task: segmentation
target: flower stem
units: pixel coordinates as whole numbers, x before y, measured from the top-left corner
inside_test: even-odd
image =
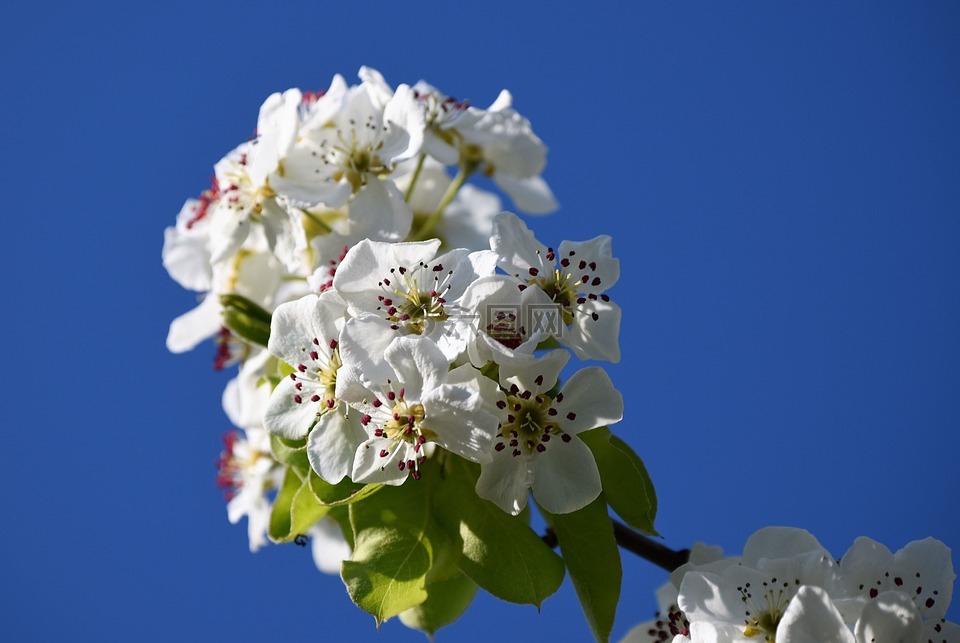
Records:
[[[421,240],[426,239],[442,216],[446,208],[454,198],[459,190],[474,171],[475,167],[468,167],[462,166],[442,197],[436,209],[424,222],[416,232],[411,235],[411,240]]]
[[[426,156],[426,153],[421,153],[419,158],[409,185],[404,195],[404,201],[409,203],[413,191],[417,182],[424,164]]]

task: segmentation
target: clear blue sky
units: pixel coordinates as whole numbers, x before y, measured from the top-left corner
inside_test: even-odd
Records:
[[[425,79],[451,94],[485,106],[506,86],[550,149],[545,175],[563,208],[530,224],[545,243],[612,233],[623,276],[611,294],[623,306],[622,362],[609,370],[628,404],[618,431],[645,458],[661,498],[658,527],[671,547],[702,539],[736,553],[753,530],[772,523],[807,527],[839,556],[858,534],[870,535],[893,548],[931,534],[960,549],[960,4],[946,0],[914,3],[536,3],[327,3],[78,3],[18,3],[5,9],[0,51],[2,74],[4,232],[0,237],[6,270],[3,494],[0,539],[0,638],[7,640],[423,640],[394,621],[376,632],[372,619],[351,605],[340,580],[316,573],[307,550],[285,545],[249,554],[244,527],[229,525],[213,467],[227,423],[218,403],[228,376],[212,372],[212,345],[178,357],[164,351],[169,320],[194,305],[192,296],[167,277],[159,261],[163,233],[186,198],[206,188],[215,161],[254,131],[259,103],[274,90],[324,88],[336,71],[352,79],[361,64],[377,67],[394,84]],[[567,584],[540,612],[483,596],[439,641],[587,640],[590,634]],[[663,574],[626,553],[624,591],[614,636],[651,615]]]

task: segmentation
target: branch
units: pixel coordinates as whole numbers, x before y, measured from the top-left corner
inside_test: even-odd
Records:
[[[637,555],[670,572],[689,561],[690,549],[673,550],[611,518],[615,538],[617,543],[620,547]],[[545,543],[552,548],[556,548],[559,543],[555,533],[549,526],[542,538]]]

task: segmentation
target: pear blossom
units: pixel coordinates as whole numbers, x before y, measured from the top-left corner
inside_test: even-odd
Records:
[[[282,96],[274,94],[263,104],[258,124],[259,138],[239,146],[215,165],[215,175],[220,197],[211,215],[211,236],[210,241],[211,261],[215,264],[230,259],[241,247],[249,234],[253,223],[261,224],[270,251],[293,273],[301,267],[307,242],[299,210],[287,209],[277,201],[277,193],[271,185],[271,177],[281,166],[281,159],[287,155],[296,135],[297,115],[301,99],[299,90],[290,90]]]
[[[894,554],[884,545],[867,537],[859,537],[841,559],[840,564],[846,589],[853,598],[854,605],[863,609],[857,624],[857,635],[870,640],[866,633],[901,628],[907,638],[909,632],[924,632],[924,640],[937,640],[944,628],[950,629],[956,626],[943,620],[951,600],[956,576],[952,562],[950,549],[938,540],[931,538],[911,542]],[[847,600],[847,610],[851,611]]]
[[[344,391],[359,383],[349,370],[342,367],[339,351],[339,335],[345,319],[345,307],[333,297],[311,295],[280,305],[273,315],[268,350],[295,370],[281,380],[273,391],[263,414],[263,425],[271,432],[290,439],[298,439],[310,434],[307,452],[312,468],[325,480],[335,484],[349,474],[352,462],[343,454],[352,454],[366,437],[355,414],[350,414],[346,405],[340,401]]]
[[[600,495],[601,480],[592,452],[578,436],[580,432],[621,421],[624,402],[605,371],[596,367],[585,368],[574,374],[554,397],[549,394],[570,355],[563,351],[554,351],[534,361],[517,360],[504,363],[500,368],[500,382],[507,398],[497,403],[500,413],[500,429],[494,444],[491,461],[481,464],[481,473],[476,486],[477,494],[514,516],[524,509],[531,491],[539,504],[550,513],[569,513],[586,506]]]
[[[384,351],[384,360],[391,373],[387,379],[374,381],[365,378],[366,393],[353,388],[344,397],[361,415],[360,421],[369,437],[356,451],[351,479],[357,482],[374,482],[392,485],[402,484],[408,477],[420,479],[420,464],[437,446],[476,463],[489,460],[498,420],[493,411],[501,397],[494,383],[468,364],[449,370],[447,358],[435,344],[424,337],[396,337]]]
[[[244,435],[235,430],[224,435],[224,450],[217,462],[218,466],[217,484],[226,490],[228,520],[235,525],[246,515],[248,522],[248,535],[250,551],[254,552],[269,542],[267,535],[271,506],[268,493],[279,487],[283,472],[282,468],[271,456],[269,444],[269,435],[264,429],[250,429],[244,430]]]
[[[620,308],[604,293],[619,279],[619,261],[612,257],[611,238],[605,235],[583,242],[561,242],[558,251],[540,244],[523,221],[513,214],[504,212],[495,218],[490,247],[500,255],[499,266],[505,271],[530,286],[536,286],[545,292],[557,306],[555,323],[550,323],[551,335],[561,343],[571,348],[579,359],[594,359],[619,362],[618,336],[621,313]]]
[[[475,280],[465,291],[461,302],[463,309],[474,311],[477,317],[476,336],[468,346],[468,355],[474,365],[481,367],[489,361],[499,364],[518,359],[534,359],[533,352],[541,341],[549,336],[543,323],[536,317],[545,311],[550,314],[555,308],[551,299],[540,288],[518,288],[524,284],[513,277],[505,275],[492,275]]]
[[[495,101],[485,111],[442,95],[430,86],[423,84],[418,87],[417,94],[425,111],[430,134],[425,139],[425,147],[441,163],[450,164],[458,162],[478,165],[485,175],[492,177],[494,183],[509,195],[518,209],[533,214],[544,214],[555,210],[558,205],[553,193],[540,175],[545,167],[547,148],[532,130],[530,122],[512,107],[513,98],[509,91],[503,90]]]
[[[741,561],[735,565],[726,565],[719,569],[692,569],[684,575],[680,585],[678,604],[692,624],[699,621],[710,623],[717,631],[723,641],[748,641],[762,635],[767,642],[790,640],[821,640],[848,643],[853,637],[833,601],[845,595],[837,563],[812,535],[801,529],[770,527],[755,532],[747,541]],[[811,632],[835,632],[835,638],[817,639]]]
[[[350,249],[337,269],[333,281],[334,290],[346,303],[352,319],[346,324],[343,352],[344,361],[358,370],[370,372],[387,346],[396,336],[417,335],[428,338],[437,344],[450,363],[465,350],[474,320],[458,307],[459,300],[468,285],[480,277],[493,274],[497,257],[489,251],[470,252],[465,249],[455,249],[441,255],[435,255],[441,241],[435,239],[423,242],[387,243],[364,240]]]
[[[209,235],[207,214],[210,207],[216,200],[216,182],[212,188],[204,192],[200,199],[187,199],[177,217],[176,226],[165,228],[162,255],[163,265],[172,279],[186,289],[201,292],[211,289],[212,271],[210,264],[210,254],[207,248]]]
[[[393,172],[398,164],[418,154],[423,138],[423,117],[409,86],[401,85],[392,93],[376,71],[364,67],[361,72],[363,82],[358,86],[349,88],[338,101],[329,101],[337,106],[322,119],[314,117],[304,124],[284,166],[284,176],[276,182],[278,190],[298,205],[314,205],[321,203],[330,208],[337,208],[351,202],[350,209],[379,224],[375,227],[377,232],[395,228],[398,218],[409,229],[411,213],[398,189],[391,181],[383,179]]]
[[[661,643],[667,641],[675,643],[685,643],[691,640],[692,631],[690,622],[678,606],[679,586],[686,571],[710,564],[715,568],[737,563],[736,559],[723,557],[722,548],[696,541],[690,549],[688,561],[672,572],[668,581],[655,591],[658,609],[653,620],[642,622],[630,630],[620,643]],[[692,640],[704,640],[706,629],[702,627],[708,624],[700,623],[700,637]]]
[[[483,110],[471,109],[467,101],[445,95],[433,86],[422,80],[413,86],[413,93],[424,113],[425,127],[423,149],[437,161],[445,165],[456,165],[460,159],[459,140],[455,128],[471,128],[483,117]]]

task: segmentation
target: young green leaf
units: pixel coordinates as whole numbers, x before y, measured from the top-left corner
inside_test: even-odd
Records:
[[[399,618],[407,627],[420,630],[431,636],[439,629],[453,622],[462,615],[469,606],[476,594],[478,587],[472,580],[454,568],[456,574],[448,578],[429,583],[426,587],[427,597],[423,603],[400,613]]]
[[[349,504],[363,499],[381,489],[384,485],[376,484],[367,484],[353,483],[348,477],[336,484],[331,484],[322,479],[316,472],[310,469],[308,476],[311,489],[318,502],[328,506],[336,506]]]
[[[580,438],[587,444],[593,453],[600,472],[604,494],[610,506],[627,524],[650,535],[658,535],[654,525],[657,508],[657,500],[653,484],[642,461],[630,446],[614,435],[605,426],[579,434]]]
[[[270,538],[276,542],[288,542],[293,540],[299,535],[304,533],[329,511],[328,507],[319,504],[311,491],[307,482],[303,480],[294,468],[290,467],[287,471],[282,485],[272,507],[268,531]]]
[[[306,439],[294,440],[284,438],[274,434],[270,434],[270,441],[271,452],[276,460],[291,467],[296,469],[301,479],[307,476],[310,470],[309,460],[306,451]]]
[[[549,514],[541,509],[556,534],[562,556],[570,575],[588,623],[597,641],[608,642],[613,625],[620,593],[622,573],[620,556],[604,497],[602,493],[595,501],[580,510],[566,514]]]
[[[349,505],[351,525],[354,533],[355,546],[351,561],[344,561],[341,574],[350,596],[355,604],[375,617],[377,624],[425,601],[427,597],[426,576],[433,562],[434,548],[430,535],[436,528],[431,524],[427,487],[409,479],[405,484],[398,487],[387,487],[359,502]]]
[[[472,580],[495,596],[511,602],[540,606],[545,599],[557,591],[564,577],[563,562],[526,523],[522,516],[511,516],[492,503],[477,496],[475,490],[479,467],[456,457],[449,457],[446,477],[436,484],[435,500],[436,518],[453,544],[463,552],[456,564]]]

